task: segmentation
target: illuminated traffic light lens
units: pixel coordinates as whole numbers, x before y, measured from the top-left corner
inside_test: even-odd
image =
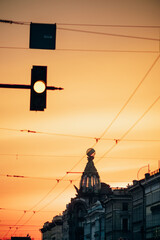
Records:
[[[33,87],[35,91],[35,92],[39,93],[43,93],[45,91],[46,87],[45,83],[42,81],[40,80],[36,82],[35,83]]]

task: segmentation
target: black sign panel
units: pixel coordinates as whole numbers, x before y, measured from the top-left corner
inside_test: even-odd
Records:
[[[29,47],[33,49],[48,49],[55,50],[56,46],[56,24],[47,24],[31,23],[30,26],[30,43]]]

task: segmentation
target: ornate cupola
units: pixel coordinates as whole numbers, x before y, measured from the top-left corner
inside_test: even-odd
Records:
[[[83,173],[81,177],[80,186],[79,192],[83,195],[86,194],[98,194],[100,192],[101,188],[101,184],[99,175],[96,168],[95,168],[93,160],[95,155],[95,150],[93,148],[89,148],[86,153],[88,157],[88,161],[85,168]]]

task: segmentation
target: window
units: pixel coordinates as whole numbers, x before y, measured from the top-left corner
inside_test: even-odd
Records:
[[[128,231],[128,218],[123,218],[122,221],[122,231]]]
[[[125,201],[122,205],[122,210],[124,211],[128,211],[128,203],[126,202]]]

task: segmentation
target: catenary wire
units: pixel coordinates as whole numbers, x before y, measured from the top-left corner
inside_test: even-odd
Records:
[[[159,101],[160,97],[159,95],[156,99],[147,109],[135,123],[122,135],[118,142],[122,140],[120,139],[122,139],[136,126],[140,121],[149,111],[158,101]],[[97,163],[100,161],[110,152],[117,146],[117,143],[114,143],[97,161],[94,162]],[[78,177],[76,180],[77,180],[80,178]],[[96,142],[95,144],[97,144]]]
[[[70,187],[72,183],[70,181],[69,185],[68,185],[58,194],[50,201],[45,205],[42,207],[37,211],[36,210],[36,214],[37,212],[41,212],[43,208],[44,209],[45,208],[53,202],[60,196],[65,192],[65,190],[69,188]]]
[[[117,119],[121,113],[128,104],[135,94],[144,81],[147,77],[159,59],[160,58],[160,54],[159,54],[150,67],[142,79],[132,93],[128,99],[118,113],[112,121],[101,135],[98,141],[96,141],[96,143],[91,147],[95,147],[96,145],[106,133]],[[117,145],[117,142],[116,142],[106,151],[108,152],[105,152],[101,158],[100,157],[98,161],[96,162],[98,162],[105,156],[110,152],[111,152],[113,148]],[[156,103],[155,101],[154,105]],[[157,99],[156,101],[158,101]],[[128,132],[127,133],[128,135]],[[126,134],[125,135],[126,137]]]
[[[121,34],[117,34],[102,32],[90,31],[86,30],[74,29],[67,28],[57,27],[57,29],[67,31],[82,32],[80,33],[94,34],[103,35],[115,37],[131,38],[141,40],[143,40],[158,41],[159,43],[159,39],[155,38],[143,37],[137,36],[133,36]],[[14,24],[29,25],[29,23],[15,21],[9,20],[4,20],[0,19],[0,22],[5,23],[13,24],[14,22]]]
[[[57,25],[62,25],[66,26],[64,25],[73,26],[83,26],[87,27],[85,26],[92,27],[108,27],[125,28],[158,28],[159,30],[160,26],[152,25],[128,25],[112,24],[96,24],[80,23],[57,23]],[[16,21],[10,20],[0,19],[0,20],[1,23],[16,24],[29,25],[33,22]]]
[[[140,117],[141,118],[138,118],[132,126],[121,136],[118,142],[120,142],[122,138],[123,139],[137,124],[141,121],[141,120],[150,110],[150,109],[159,101],[160,97],[159,95],[155,100],[147,109]],[[116,143],[114,144],[104,153],[102,157],[97,160],[96,163],[102,160],[104,157],[105,156],[110,152],[111,152],[111,150],[118,144]]]
[[[52,178],[38,177],[28,176],[20,175],[6,174],[0,174],[1,177],[17,178],[29,179],[44,180],[49,180],[53,181],[53,180],[57,182],[55,183],[59,183],[61,180],[62,182],[61,178]],[[70,180],[64,179],[63,180],[63,181],[67,181],[71,182],[72,180],[72,182],[76,180],[72,179],[68,179]]]
[[[159,54],[158,56],[154,62],[151,66],[149,70],[147,72],[144,77],[138,85],[137,87],[131,95],[129,99],[128,99],[126,103],[121,110],[118,115],[119,116],[121,112],[131,99],[134,95],[135,93],[142,83],[146,78],[152,69],[154,65],[155,65],[158,60],[160,56]],[[69,170],[72,171],[75,167],[76,166],[83,160],[85,156],[84,156]],[[111,151],[116,145],[116,143],[102,156],[102,157]],[[92,146],[93,148],[98,142],[98,141]],[[66,177],[65,176],[68,174],[65,174],[62,178],[62,179]],[[101,134],[101,139],[102,137],[104,134],[104,132],[102,136]],[[100,161],[102,158],[99,159],[99,160]],[[106,134],[106,129],[105,132]],[[111,124],[110,125],[111,127]],[[108,128],[107,129],[108,131]]]
[[[43,211],[41,210],[45,208],[54,201],[61,195],[63,194],[68,187],[70,187],[71,183],[70,181],[70,184],[65,187],[65,189],[64,189],[56,196],[50,201],[45,205],[42,207],[37,211],[33,211],[33,213],[24,224],[21,225],[21,228],[25,226],[32,218],[36,213],[41,212]],[[13,226],[15,227],[18,225],[16,224]],[[20,221],[22,218],[21,216],[21,218]],[[18,222],[19,224],[19,221]]]
[[[16,227],[17,225],[22,219],[25,215],[26,213],[26,212],[25,210],[24,213],[22,215],[13,226],[13,227],[10,226],[8,231],[3,235],[3,239],[4,238],[8,235],[12,228]]]
[[[55,185],[48,191],[46,195],[41,198],[33,207],[29,209],[29,211],[33,210],[35,208],[46,198],[47,198],[50,193],[55,189],[59,182],[57,181]]]
[[[23,227],[32,219],[32,218],[35,214],[37,212],[33,211],[32,215],[25,221],[25,223],[20,226]]]
[[[144,81],[147,77],[155,65],[159,59],[160,58],[160,54],[159,54],[150,67],[142,79],[132,93],[123,106],[112,121],[109,125],[101,135],[99,139],[99,140],[102,139],[102,138],[113,124],[119,116],[124,109],[128,104],[135,94]],[[35,131],[26,130],[22,130],[20,131],[25,131],[33,133],[35,133]]]
[[[33,130],[24,130],[16,129],[4,128],[0,128],[0,130],[13,131],[26,133],[41,134],[54,136],[65,137],[77,138],[90,139],[97,141],[99,141],[99,138],[98,137],[84,136],[68,134],[54,133],[45,132],[41,132]],[[160,139],[125,139],[122,141],[127,141],[140,142],[138,141],[143,142],[159,142],[160,140]],[[115,141],[118,139],[114,138],[105,138],[101,137],[101,140],[110,141]],[[2,154],[0,154],[0,155],[4,155]],[[40,156],[42,155],[37,155]],[[28,156],[30,156],[29,154]]]
[[[70,183],[64,190],[53,199],[51,200],[53,201],[51,201],[46,205],[42,207],[39,211],[40,211],[47,206],[61,195],[70,185]],[[144,116],[157,101],[160,99],[158,98],[150,107],[148,110],[148,111],[145,112],[142,116]],[[116,144],[114,144],[105,154],[105,155],[109,152],[114,148]],[[29,220],[34,216],[35,212],[33,212],[33,215],[28,219],[26,223],[28,223]],[[134,127],[131,127],[127,132],[125,135],[123,135],[123,137],[127,135],[126,134],[128,134],[129,130],[130,130]],[[141,120],[138,121],[137,119],[136,124],[134,124],[134,126]],[[80,162],[82,159],[84,158],[80,159]],[[72,170],[75,166],[71,169]],[[143,117],[139,118],[141,119]],[[102,159],[101,157],[100,161]],[[79,163],[78,161],[77,165]]]
[[[33,154],[35,155],[31,154],[14,154],[2,153],[4,154],[0,154],[0,156],[6,156],[23,157],[43,157],[47,158],[45,157],[60,158],[79,158],[82,156],[77,156],[71,155],[73,156],[56,155],[39,155]],[[127,157],[128,156],[122,157],[117,157],[109,156],[109,158],[114,159],[122,159],[120,158],[127,159],[158,159],[160,158],[150,157],[150,158],[134,157],[134,158],[129,156]],[[44,180],[58,180],[54,178],[37,177],[32,177],[32,178]],[[12,177],[12,174],[0,174],[0,176],[3,176]],[[153,141],[148,140],[148,141],[146,139],[146,142],[155,142],[159,142],[160,140],[151,140]],[[100,158],[100,156],[96,156],[96,158]],[[23,176],[25,177],[29,177],[29,178],[32,176]],[[69,181],[67,180],[62,180],[64,181]],[[124,140],[125,139],[121,140],[124,141]],[[59,178],[61,180],[63,179]],[[117,141],[119,140],[118,138]],[[127,141],[129,141],[128,139]],[[133,141],[132,139],[131,141]],[[16,178],[16,175],[15,176]]]
[[[58,29],[61,30],[68,31],[77,32],[90,34],[103,35],[114,37],[130,38],[134,39],[143,40],[158,41],[159,43],[159,39],[157,38],[142,37],[138,36],[134,36],[121,34],[117,34],[102,32],[91,31],[85,30],[76,29],[64,28],[59,27]]]
[[[113,124],[117,119],[121,113],[125,108],[133,97],[142,84],[145,80],[151,71],[158,61],[160,57],[160,54],[159,54],[154,61],[144,76],[137,86],[131,94],[125,103],[115,117],[108,126],[102,134],[101,133],[100,139],[104,136]]]
[[[87,24],[83,23],[85,24],[71,23],[57,23],[58,25],[71,26],[77,26],[92,27],[109,27],[113,28],[111,27],[116,28],[155,28],[159,29],[160,27],[160,26],[146,25],[124,25],[116,24],[118,25],[114,24],[116,25],[110,24]]]
[[[159,51],[147,50],[126,50],[110,49],[79,49],[73,48],[75,49],[71,48],[65,48],[57,49],[56,47],[56,51],[62,51],[79,52],[92,52],[109,53],[159,53]],[[14,47],[4,46],[0,46],[0,49],[5,49],[26,50],[30,50],[30,48],[22,47]]]

